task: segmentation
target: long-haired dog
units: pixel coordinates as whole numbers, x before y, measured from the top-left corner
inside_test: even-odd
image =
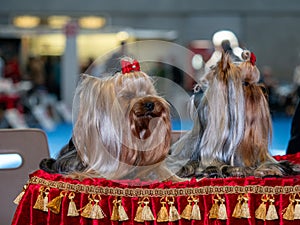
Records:
[[[255,65],[255,56],[248,51],[243,52],[244,62],[237,65],[232,62],[228,55],[223,54],[221,60],[201,79],[196,88],[196,92],[192,99],[196,109],[193,129],[190,131],[171,147],[170,155],[167,160],[168,167],[175,173],[182,177],[198,176],[199,177],[208,176],[206,177],[243,176],[254,175],[259,176],[276,175],[283,176],[295,171],[291,164],[287,162],[277,162],[269,153],[268,148],[272,133],[272,126],[270,114],[266,97],[262,86],[257,83],[259,79],[259,72]]]
[[[171,135],[170,108],[166,100],[158,96],[151,78],[145,73],[140,70],[140,65],[136,60],[126,57],[121,60],[122,68],[122,72],[119,72],[110,77],[100,78],[94,77],[87,75],[83,75],[75,93],[73,108],[75,116],[72,139],[67,147],[62,150],[56,160],[43,160],[39,166],[47,171],[68,174],[76,173],[79,174],[86,174],[104,177],[110,179],[121,179],[138,178],[144,180],[155,180],[178,179],[163,165],[163,161],[168,154],[170,145]]]

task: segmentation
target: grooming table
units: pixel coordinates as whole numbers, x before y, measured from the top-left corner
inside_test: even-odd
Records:
[[[137,180],[130,180],[114,181],[101,178],[86,178],[81,181],[69,178],[56,174],[49,174],[41,170],[31,173],[26,188],[15,201],[18,205],[12,225],[39,225],[43,224],[58,225],[80,224],[84,225],[93,224],[122,224],[126,225],[151,224],[236,224],[300,224],[300,176],[295,176],[280,178],[257,178],[253,177],[241,178],[204,178],[199,180],[193,179],[187,181],[175,183],[169,181],[148,183]],[[274,157],[279,160],[287,160],[300,163],[300,154]]]

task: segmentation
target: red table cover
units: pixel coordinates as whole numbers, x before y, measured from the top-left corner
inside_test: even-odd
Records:
[[[295,176],[280,178],[257,178],[253,177],[241,178],[217,178],[191,179],[187,181],[175,183],[169,181],[148,183],[137,180],[125,181],[113,181],[100,178],[86,178],[81,181],[69,178],[59,174],[49,174],[39,169],[31,174],[26,188],[16,201],[18,204],[12,224],[17,225],[41,225],[45,224],[62,225],[81,224],[85,225],[112,224],[136,225],[141,224],[177,224],[181,225],[190,224],[300,224],[300,176]],[[300,164],[300,153],[292,155],[277,156],[277,160],[289,160]]]

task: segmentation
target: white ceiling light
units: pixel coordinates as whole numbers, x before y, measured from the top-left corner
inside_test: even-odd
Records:
[[[68,16],[51,16],[47,18],[48,25],[52,28],[56,29],[63,28],[67,23],[67,22],[71,20],[72,19]]]
[[[81,17],[78,21],[80,27],[86,29],[98,29],[104,26],[106,21],[105,18],[101,17],[91,16],[87,16],[85,17]]]
[[[40,19],[39,17],[35,16],[25,15],[21,15],[23,16],[18,16],[13,19],[13,22],[14,26],[22,28],[33,28],[39,25],[41,20]]]

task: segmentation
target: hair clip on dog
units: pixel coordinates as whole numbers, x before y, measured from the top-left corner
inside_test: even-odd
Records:
[[[130,73],[131,72],[136,71],[140,71],[140,66],[138,61],[137,60],[133,60],[133,62],[132,63],[126,60],[121,60],[122,74]]]

